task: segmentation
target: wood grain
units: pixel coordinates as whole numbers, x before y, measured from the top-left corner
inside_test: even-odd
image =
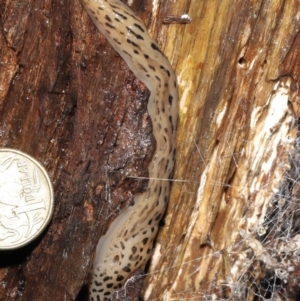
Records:
[[[159,234],[148,276],[144,283],[144,300],[212,300],[209,298],[237,300],[255,300],[255,294],[265,274],[256,272],[257,278],[251,276],[251,265],[268,259],[276,248],[261,247],[258,237],[268,211],[274,204],[274,197],[281,188],[282,181],[291,171],[291,155],[294,151],[294,143],[297,136],[297,119],[299,115],[299,79],[299,1],[189,1],[187,11],[192,19],[191,24],[184,26],[179,33],[173,28],[168,29],[168,37],[176,35],[175,50],[171,53],[173,39],[169,38],[166,47],[168,56],[174,58],[180,88],[181,102],[180,122],[178,130],[178,154],[172,191],[164,226]],[[293,286],[295,273],[286,280],[293,288],[287,293],[283,284],[281,293],[296,301],[297,287]],[[298,271],[299,267],[297,263],[293,268]],[[292,229],[297,229],[296,220]],[[272,271],[276,268],[273,262]],[[243,292],[251,292],[246,296]]]
[[[155,147],[153,141],[151,125],[146,109],[148,93],[144,85],[137,81],[122,60],[112,49],[94,26],[78,1],[5,1],[1,8],[1,101],[1,111],[0,140],[1,146],[19,149],[33,156],[43,164],[49,173],[54,185],[55,197],[55,212],[50,226],[37,241],[23,249],[13,252],[2,252],[0,258],[0,300],[75,300],[82,286],[88,282],[95,246],[101,234],[105,232],[111,220],[126,206],[132,202],[132,195],[137,191],[143,190],[148,181],[135,179],[130,177],[147,177],[147,167]]]
[[[264,218],[284,175],[291,170],[290,156],[297,136],[297,119],[299,115],[299,1],[201,0],[159,1],[154,8],[151,1],[136,0],[131,7],[145,22],[172,64],[178,77],[180,97],[180,122],[178,128],[178,146],[173,186],[169,206],[158,237],[148,275],[144,281],[143,296],[144,300],[205,300],[213,295],[219,298],[237,298],[235,291],[248,259],[247,250],[259,260],[257,234],[262,228]],[[151,132],[151,124],[146,111],[148,92],[142,83],[137,82],[124,62],[119,58],[90,21],[79,1],[20,0],[12,1],[6,0],[0,3],[0,141],[2,146],[20,149],[35,157],[46,167],[54,184],[56,205],[52,222],[40,238],[24,249],[0,253],[0,300],[74,300],[88,280],[96,243],[118,213],[132,202],[132,194],[143,189],[148,182],[133,178],[147,175],[147,170],[155,145]],[[190,24],[162,25],[166,15],[179,15],[187,12],[193,20]],[[288,286],[291,300],[297,300],[293,295],[295,288],[289,278]],[[131,296],[133,301],[136,296],[135,291]]]

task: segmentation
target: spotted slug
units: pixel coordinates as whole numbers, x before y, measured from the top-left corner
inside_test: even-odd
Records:
[[[148,102],[147,107],[152,123],[154,137],[156,141],[156,150],[148,168],[149,174],[149,181],[145,192],[134,195],[134,205],[127,208],[113,221],[105,235],[101,237],[97,245],[93,268],[92,277],[89,289],[90,301],[102,301],[109,300],[114,292],[121,288],[130,274],[137,269],[144,268],[151,255],[153,242],[158,230],[158,224],[164,213],[168,202],[170,186],[170,179],[173,169],[175,153],[175,134],[178,112],[178,97],[176,77],[168,60],[159,48],[155,41],[151,39],[143,22],[133,12],[130,8],[119,0],[82,0],[85,8],[96,26],[116,51],[125,61],[136,77],[145,84],[151,93]]]

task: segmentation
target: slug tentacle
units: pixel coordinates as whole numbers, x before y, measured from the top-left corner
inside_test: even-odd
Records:
[[[126,208],[113,222],[104,236],[100,238],[97,247],[94,262],[92,281],[90,287],[90,301],[96,301],[109,300],[114,292],[122,287],[131,272],[139,268],[144,268],[150,256],[154,239],[157,233],[158,224],[165,211],[169,196],[170,182],[166,180],[170,178],[173,169],[175,152],[175,134],[178,111],[178,96],[176,78],[172,68],[169,62],[157,45],[150,37],[144,24],[125,4],[118,0],[83,0],[85,8],[99,30],[128,65],[137,78],[143,82],[151,92],[147,108],[153,125],[153,132],[156,142],[156,150],[152,161],[149,166],[149,179],[148,186],[145,192],[134,196],[135,204],[131,207]]]

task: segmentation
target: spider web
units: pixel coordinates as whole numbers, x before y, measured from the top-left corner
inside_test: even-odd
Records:
[[[197,289],[193,282],[193,277],[191,272],[185,274],[186,279],[191,277],[191,286],[182,291],[168,289],[168,293],[157,298],[151,298],[146,287],[145,300],[243,300],[247,301],[290,300],[300,300],[300,173],[300,145],[299,122],[288,107],[289,97],[289,79],[284,79],[274,87],[274,92],[266,102],[263,108],[253,113],[251,117],[253,135],[244,151],[246,159],[236,160],[236,155],[228,146],[229,152],[238,170],[244,166],[248,168],[248,175],[232,181],[227,186],[238,191],[246,196],[250,201],[248,210],[253,212],[245,215],[234,243],[226,249],[226,257],[224,254],[224,250],[215,250],[206,256],[225,257],[229,272],[226,280],[214,279],[208,284],[206,290]],[[201,267],[201,262],[206,259],[203,255],[189,261],[182,261],[181,266],[184,274],[184,265],[194,265],[195,275]],[[160,270],[153,262],[148,275],[158,274],[168,270],[178,271],[177,264]],[[251,170],[259,171],[256,179],[249,182]],[[213,185],[221,185],[216,181]],[[155,250],[159,252],[159,244]],[[171,288],[173,283],[168,284]],[[154,291],[155,287],[149,289]],[[256,166],[260,166],[257,170]]]
[[[239,202],[242,195],[247,205],[247,211],[239,222],[237,233],[231,244],[226,246],[226,250],[213,248],[211,252],[185,260],[178,264],[167,264],[163,267],[156,265],[155,258],[160,251],[160,243],[155,246],[150,267],[145,274],[139,272],[128,279],[122,289],[114,294],[113,301],[136,301],[142,286],[141,278],[168,273],[175,274],[182,273],[185,278],[190,280],[189,285],[184,285],[182,291],[174,287],[177,282],[167,278],[162,279],[167,283],[166,293],[153,298],[151,292],[156,292],[155,280],[144,288],[143,297],[145,301],[177,300],[267,301],[271,300],[284,301],[300,300],[300,158],[300,140],[299,121],[295,116],[289,102],[290,80],[286,78],[275,84],[272,94],[260,107],[253,111],[250,122],[251,128],[246,146],[237,154],[230,147],[231,132],[227,132],[224,136],[223,142],[228,151],[221,158],[217,153],[211,155],[213,163],[217,157],[220,167],[226,158],[230,157],[236,168],[235,174],[227,184],[218,179],[206,185],[220,186],[224,188],[224,193],[221,205],[226,203],[226,191],[231,190],[231,197]],[[222,278],[217,276],[208,282],[205,289],[199,288],[195,282],[195,277],[201,269],[209,268],[204,262],[209,258],[222,259],[226,266],[227,276]],[[203,185],[203,175],[199,182],[198,191],[188,191],[189,197],[199,199],[199,205],[203,196],[199,191]],[[208,171],[211,163],[204,160],[201,151],[195,143],[195,151],[199,152],[199,164],[204,164],[206,168],[203,174]],[[183,183],[195,182],[188,179],[173,179],[173,186]]]

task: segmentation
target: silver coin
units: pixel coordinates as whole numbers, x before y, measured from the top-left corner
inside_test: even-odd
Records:
[[[30,156],[22,152],[12,149],[0,148],[0,250],[9,250],[18,248],[27,244],[36,238],[45,228],[48,224],[52,216],[54,207],[53,188],[49,177],[46,171],[39,162]]]

